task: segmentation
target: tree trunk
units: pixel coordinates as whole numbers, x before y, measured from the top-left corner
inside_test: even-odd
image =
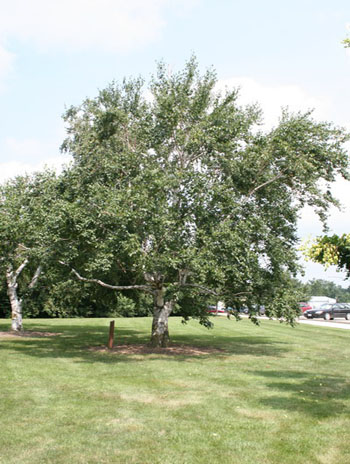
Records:
[[[19,276],[28,263],[28,258],[26,258],[18,268],[14,272],[12,265],[9,266],[6,272],[7,288],[7,292],[9,299],[11,307],[12,317],[12,321],[11,326],[12,330],[18,332],[23,330],[22,317],[22,299],[18,297],[17,290],[18,284],[17,280]],[[42,269],[40,265],[39,265],[34,274],[31,283],[29,284],[29,288],[33,288],[36,285]]]
[[[151,345],[155,347],[167,347],[169,342],[168,318],[172,311],[174,302],[170,301],[164,302],[164,288],[160,288],[162,289],[157,290],[155,297],[153,318],[152,327],[151,341]]]
[[[22,303],[21,299],[17,296],[17,279],[15,273],[10,269],[6,272],[7,284],[7,292],[9,299],[11,307],[12,319],[11,326],[12,330],[18,332],[23,330],[22,319]]]

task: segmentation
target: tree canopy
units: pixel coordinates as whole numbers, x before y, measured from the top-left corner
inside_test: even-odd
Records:
[[[61,216],[61,232],[65,238],[60,242],[61,262],[72,269],[78,279],[132,295],[144,290],[154,301],[153,344],[166,345],[168,338],[168,316],[179,311],[185,319],[197,316],[202,323],[209,325],[206,309],[209,298],[221,299],[231,307],[266,305],[268,313],[291,322],[297,313],[297,307],[286,287],[289,273],[295,274],[298,269],[295,245],[297,241],[296,226],[298,211],[306,204],[312,205],[324,221],[329,205],[337,203],[328,189],[338,174],[348,178],[348,160],[342,144],[348,139],[344,131],[329,124],[313,120],[311,112],[294,114],[283,111],[279,124],[267,133],[260,130],[261,112],[257,106],[240,107],[237,90],[216,91],[216,73],[210,69],[202,75],[194,58],[178,73],[169,73],[166,66],[161,63],[146,92],[141,78],[111,84],[93,99],[86,99],[80,106],[69,108],[64,116],[69,133],[61,148],[73,156],[73,165],[63,173],[61,182],[64,188]]]

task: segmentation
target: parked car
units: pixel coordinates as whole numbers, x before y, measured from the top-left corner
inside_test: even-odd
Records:
[[[227,310],[225,308],[214,306],[216,305],[210,305],[209,307],[208,305],[207,311],[211,314],[227,314]]]
[[[303,315],[308,319],[317,318],[322,318],[326,320],[332,320],[337,317],[345,317],[346,320],[350,320],[350,305],[345,303],[339,303],[329,304],[327,303],[316,309],[310,310],[305,311]]]
[[[312,310],[313,309],[311,305],[308,303],[304,302],[300,302],[299,305],[303,313],[304,312],[308,310]]]
[[[260,305],[259,308],[259,314],[261,315],[265,315],[266,312],[265,307],[264,305]]]
[[[224,315],[236,313],[246,314],[250,314],[251,311],[248,307],[244,306],[238,309],[230,307],[231,306],[226,307],[218,305],[219,306],[212,305],[208,306],[207,311],[211,314],[226,314]],[[259,315],[264,315],[265,313],[265,306],[261,305],[261,306],[255,308],[254,314]]]
[[[336,299],[325,296],[311,296],[309,300],[308,299],[308,304],[310,304],[313,310],[314,309],[318,309],[324,304],[333,304],[337,303]]]
[[[257,315],[265,315],[265,307],[264,305],[260,305],[260,306],[255,305],[254,307],[253,305],[252,311],[247,307],[245,306],[239,309],[239,312],[245,314],[250,314],[251,312]]]

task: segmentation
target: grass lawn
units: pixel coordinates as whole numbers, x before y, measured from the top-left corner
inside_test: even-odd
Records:
[[[168,464],[225,463],[232,464],[350,464],[350,331],[300,325],[294,329],[272,321],[262,321],[261,327],[255,327],[247,319],[239,322],[216,317],[214,330],[207,330],[194,321],[184,326],[178,318],[170,318],[170,332],[173,343],[217,349],[200,353],[183,351],[178,354],[97,351],[90,348],[107,343],[109,319],[25,320],[26,330],[53,332],[58,335],[21,337],[0,336],[0,464],[101,464],[105,463]],[[148,317],[133,319],[116,319],[116,337],[119,344],[147,343],[151,321]],[[0,319],[0,331],[8,330],[11,321]]]

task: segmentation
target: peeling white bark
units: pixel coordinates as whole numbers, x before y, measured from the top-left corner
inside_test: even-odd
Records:
[[[157,347],[164,347],[168,346],[169,341],[168,318],[172,311],[174,306],[174,301],[169,301],[165,302],[164,297],[165,289],[162,287],[156,291],[153,317],[152,326],[151,345]]]
[[[18,286],[17,279],[20,274],[28,262],[26,259],[15,272],[10,265],[6,271],[7,289],[7,293],[10,301],[11,309],[11,326],[12,330],[17,332],[23,330],[22,317],[22,300],[18,297],[17,290]]]
[[[6,273],[7,288],[7,292],[9,299],[11,307],[11,326],[12,330],[18,332],[23,330],[22,313],[22,299],[18,295],[17,291],[18,287],[18,278],[21,273],[28,263],[30,261],[26,258],[23,263],[14,271],[11,265],[8,267]],[[41,266],[38,266],[29,285],[29,288],[33,288],[36,284],[40,275],[42,269]]]
[[[42,267],[39,265],[35,272],[33,277],[28,287],[30,288],[34,288],[36,286],[37,282],[42,270]]]

